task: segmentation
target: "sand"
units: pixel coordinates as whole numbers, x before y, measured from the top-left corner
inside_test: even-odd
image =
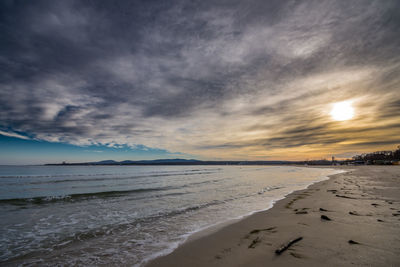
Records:
[[[400,166],[352,166],[343,168],[349,172],[332,176],[329,180],[317,183],[304,190],[294,192],[284,199],[276,203],[272,209],[254,214],[244,219],[224,227],[216,231],[188,241],[168,255],[156,259],[148,263],[146,267],[163,266],[290,266],[400,266]],[[278,255],[275,251],[283,245],[302,237]],[[326,216],[329,220],[322,219],[321,216]]]

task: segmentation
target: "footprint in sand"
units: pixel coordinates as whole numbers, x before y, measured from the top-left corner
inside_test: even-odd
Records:
[[[321,219],[323,220],[330,221],[333,219],[331,219],[327,216],[325,215],[321,215]]]
[[[295,252],[291,251],[293,252],[290,252],[290,255],[296,258],[303,259],[301,258],[305,258],[305,256],[299,253]]]
[[[215,255],[215,259],[221,259],[227,254],[231,252],[231,248],[226,248],[222,250],[219,254]]]
[[[263,229],[255,229],[250,232],[246,237],[247,239],[250,235],[255,234],[260,232],[264,232],[264,231],[272,233],[276,233],[278,231],[274,230],[276,229],[275,225],[274,227],[271,227]]]
[[[249,248],[255,248],[257,244],[261,242],[261,238],[260,237],[257,237],[253,240],[252,240],[251,244],[247,247]]]
[[[308,214],[308,211],[306,211],[310,208],[304,208],[300,209],[294,209],[296,215],[297,214]]]
[[[243,238],[248,239],[251,237],[251,236],[262,233],[274,233],[278,232],[274,229],[276,229],[275,225],[274,227],[271,227],[263,229],[255,229],[251,231]],[[260,242],[261,244],[262,239],[259,235],[255,237],[248,246],[248,248],[255,248]],[[238,245],[240,246],[240,242]]]

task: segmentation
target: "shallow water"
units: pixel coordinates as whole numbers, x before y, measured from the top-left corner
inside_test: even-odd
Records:
[[[190,234],[211,225],[247,215],[253,212],[270,208],[273,202],[296,190],[302,189],[314,182],[319,181],[338,171],[324,168],[307,168],[287,166],[28,166],[14,167],[1,166],[0,171],[0,263],[35,265],[39,263],[43,265],[141,265],[147,260],[159,255],[168,253]]]

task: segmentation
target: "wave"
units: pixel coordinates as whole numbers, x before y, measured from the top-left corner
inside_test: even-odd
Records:
[[[180,189],[212,183],[219,182],[230,178],[226,178],[224,179],[216,179],[198,182],[189,183],[179,186],[170,186],[147,188],[141,188],[126,190],[122,190],[104,191],[63,195],[49,196],[43,196],[24,198],[0,199],[0,204],[6,204],[18,206],[25,206],[30,204],[34,204],[36,205],[53,203],[58,202],[75,202],[101,198],[114,198],[142,193],[153,192],[157,192]],[[224,199],[220,201],[222,203],[252,196],[283,188],[280,186],[274,186],[270,187],[266,187],[259,191],[248,194],[240,195],[236,197]],[[174,196],[186,194],[188,192],[175,192],[171,193],[163,193],[162,196]],[[139,197],[139,199],[149,198],[153,197],[150,195],[144,195],[143,197]],[[195,207],[205,207],[211,205],[209,203]],[[155,197],[162,197],[158,193]]]
[[[82,193],[62,195],[46,196],[42,196],[22,198],[0,199],[0,204],[9,204],[19,206],[24,206],[30,204],[42,204],[58,202],[64,201],[65,202],[73,202],[87,200],[97,198],[104,198],[125,196],[130,194],[163,191],[178,189],[189,188],[200,185],[213,183],[220,182],[230,178],[225,178],[223,179],[215,179],[203,181],[197,181],[181,185],[169,186],[157,187],[141,188],[126,190],[119,190],[105,191]],[[163,193],[163,196],[179,195],[186,194],[179,192],[176,192],[167,194]],[[129,186],[129,184],[118,184],[115,186]],[[148,198],[152,196],[148,195],[141,198]],[[106,187],[106,185],[100,185],[96,187]],[[84,188],[81,186],[77,187],[72,188]],[[160,194],[155,196],[160,197]],[[124,180],[123,178],[118,180]],[[94,188],[91,185],[90,188]]]
[[[222,205],[228,202],[250,197],[254,195],[282,188],[281,186],[264,187],[261,191],[229,198],[218,200],[212,200],[206,203],[179,208],[167,211],[160,211],[154,214],[145,217],[133,219],[133,220],[129,222],[98,227],[84,231],[80,231],[75,233],[70,236],[62,238],[51,245],[42,246],[42,249],[60,249],[74,244],[75,243],[89,240],[95,238],[99,238],[125,231],[130,228],[134,227],[139,224],[148,225],[153,223],[158,220],[165,218],[173,217],[192,212],[195,212],[216,205]],[[17,204],[25,204],[30,203],[39,204],[57,201],[65,201],[84,198],[89,199],[95,197],[113,197],[128,194],[144,192],[163,191],[177,188],[178,187],[167,186],[165,187],[136,189],[123,191],[113,191],[79,194],[74,194],[62,197],[43,197],[27,199],[18,199],[0,200],[0,203]],[[6,260],[14,260],[22,257],[26,257],[30,252],[27,251],[18,256]],[[172,193],[167,195],[178,195],[184,193]],[[212,180],[211,182],[221,181],[219,180]],[[202,182],[195,183],[194,184],[204,183]]]
[[[29,204],[42,204],[61,201],[73,201],[89,199],[95,198],[99,198],[116,197],[125,195],[129,194],[151,192],[158,191],[162,191],[174,189],[178,189],[180,187],[166,186],[165,187],[151,188],[142,188],[129,190],[113,191],[107,191],[88,193],[82,193],[66,195],[58,196],[44,196],[28,198],[1,199],[0,200],[0,204],[24,205]]]
[[[283,188],[283,186],[272,186],[270,187],[266,187],[259,191],[258,194],[263,194],[263,193],[279,189]]]
[[[32,178],[42,178],[63,177],[91,177],[95,176],[124,175],[128,175],[131,173],[100,173],[96,174],[64,174],[42,175],[0,175],[0,179],[5,178],[16,178],[20,179],[27,178],[27,179]],[[179,174],[179,172],[185,173],[190,172],[217,171],[221,170],[221,168],[207,168],[205,169],[195,169],[180,171],[163,171],[162,173],[173,175],[172,173],[180,175]],[[150,174],[147,176],[152,176],[153,173],[160,173],[160,171],[152,171],[148,172],[144,172]]]
[[[215,200],[207,203],[185,207],[182,208],[164,212],[161,211],[152,215],[140,218],[136,218],[129,222],[117,224],[111,224],[104,226],[105,225],[91,229],[76,232],[71,235],[62,237],[56,241],[51,244],[49,243],[41,244],[40,248],[27,249],[20,253],[16,254],[12,257],[2,259],[0,254],[0,260],[12,261],[24,258],[35,252],[36,253],[41,250],[45,251],[61,249],[65,247],[73,245],[80,242],[115,234],[118,232],[123,232],[130,228],[135,227],[142,224],[147,225],[152,223],[160,219],[169,217],[178,216],[185,213],[194,211],[211,206],[216,205],[222,204],[224,202]]]
[[[60,180],[42,181],[38,181],[26,182],[22,184],[56,184],[60,183],[79,182],[93,182],[115,180],[127,180],[144,178],[157,177],[178,176],[189,175],[210,174],[215,172],[207,171],[206,172],[184,173],[179,173],[169,174],[171,173],[164,174],[142,175],[137,176],[121,177],[114,177],[116,176],[103,178],[79,179],[68,179]],[[5,183],[7,184],[2,184],[5,185],[21,185],[21,183]]]

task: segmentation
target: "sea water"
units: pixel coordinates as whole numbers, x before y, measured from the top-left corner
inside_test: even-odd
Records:
[[[191,234],[201,229],[270,208],[274,202],[295,190],[303,189],[313,183],[324,179],[339,171],[326,168],[311,168],[288,166],[0,166],[0,264],[59,266],[82,265],[123,265],[140,266],[150,259],[170,252]]]

